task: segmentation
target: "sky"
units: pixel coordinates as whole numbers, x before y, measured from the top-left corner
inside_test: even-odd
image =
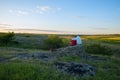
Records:
[[[66,33],[85,34],[120,34],[120,0],[0,0],[0,32],[7,31],[23,32],[36,33],[46,32],[59,33]]]

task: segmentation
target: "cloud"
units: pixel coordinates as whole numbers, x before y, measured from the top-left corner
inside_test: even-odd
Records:
[[[75,18],[81,18],[81,16],[75,16]]]
[[[39,6],[37,7],[40,11],[45,12],[47,12],[52,10],[53,9],[49,6]]]
[[[0,24],[0,26],[11,26],[13,25],[7,24]]]
[[[42,14],[47,13],[52,11],[52,7],[48,6],[37,6],[37,8],[36,12]]]
[[[29,13],[24,11],[18,10],[17,13],[21,15],[25,15]]]
[[[59,7],[44,6],[37,6],[37,8],[36,12],[42,14],[54,12],[61,11],[63,9]]]
[[[22,10],[14,10],[10,9],[9,12],[10,13],[14,15],[20,16],[25,15],[26,15],[30,12]]]
[[[73,18],[80,19],[85,18],[82,16],[73,16]]]
[[[59,11],[61,11],[63,9],[59,7],[59,8],[56,9]]]
[[[18,28],[20,29],[15,28],[17,29],[3,29],[6,31],[14,31],[16,33],[34,33],[47,34],[65,34],[72,33],[68,31],[64,31],[52,30],[47,30],[35,29],[26,29]]]
[[[108,30],[108,28],[99,27],[97,28],[93,28],[91,29],[100,30]]]
[[[7,24],[4,24],[0,23],[0,28],[1,30],[8,29],[14,25]]]
[[[6,24],[0,24],[0,27],[9,27],[14,25]]]
[[[65,31],[53,30],[47,30],[35,29],[27,29],[17,28],[19,29],[15,28],[17,29],[5,29],[8,30],[13,30],[20,31],[18,30],[29,31],[38,31],[51,32],[67,32]]]
[[[10,9],[9,12],[12,13],[13,13],[13,10]]]
[[[43,6],[37,6],[36,8],[32,9],[26,9],[28,10],[21,9],[23,10],[17,9],[11,9],[10,8],[9,13],[13,15],[22,16],[30,14],[35,14],[39,13],[40,14],[51,13],[55,12],[60,11],[63,9],[59,7]]]

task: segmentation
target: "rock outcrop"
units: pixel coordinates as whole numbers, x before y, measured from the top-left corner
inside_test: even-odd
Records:
[[[54,53],[56,53],[54,54],[61,57],[64,56],[79,56],[83,55],[84,51],[83,46],[81,45],[77,45],[75,46],[70,46],[65,48],[61,48],[57,49]]]
[[[74,62],[56,62],[55,65],[56,68],[60,71],[64,73],[65,73],[75,76],[82,76],[80,77],[89,76],[94,76],[95,74],[95,68],[94,67],[87,64],[82,64]]]

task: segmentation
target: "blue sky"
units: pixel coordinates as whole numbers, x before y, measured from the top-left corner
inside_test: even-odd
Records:
[[[120,0],[0,0],[0,26],[1,30],[0,31],[4,30],[8,31],[7,30],[23,29],[27,29],[31,30],[34,29],[34,31],[37,30],[41,30],[60,31],[66,31],[74,33],[87,34],[120,34]]]

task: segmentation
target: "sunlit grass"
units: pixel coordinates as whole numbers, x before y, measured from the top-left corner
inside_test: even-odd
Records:
[[[91,40],[101,42],[113,44],[120,44],[120,36],[118,35],[98,35],[96,36],[82,36],[83,40]]]
[[[102,39],[109,40],[119,40],[120,42],[120,37],[114,37],[112,38],[104,38]]]

